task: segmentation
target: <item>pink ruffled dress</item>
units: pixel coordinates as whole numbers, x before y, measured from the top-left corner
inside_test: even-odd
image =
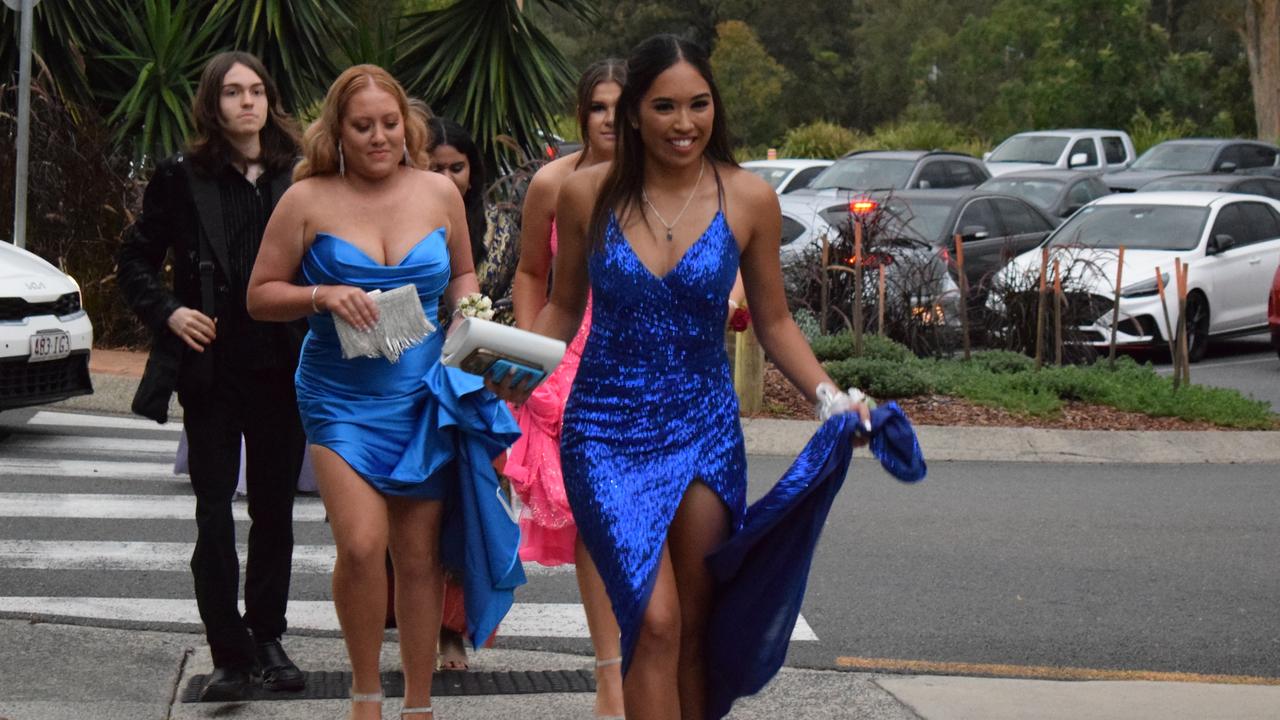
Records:
[[[563,411],[571,390],[591,324],[591,303],[590,298],[580,327],[557,368],[532,394],[522,407],[514,410],[514,416],[523,434],[511,448],[504,471],[523,505],[519,520],[521,534],[520,559],[550,566],[573,563],[577,529],[565,492],[560,460],[560,442]],[[556,229],[553,221],[549,241],[553,258],[559,248]]]

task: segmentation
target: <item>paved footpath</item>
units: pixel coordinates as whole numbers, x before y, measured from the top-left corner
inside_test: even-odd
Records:
[[[1280,717],[1280,679],[1181,677],[1065,681],[1015,678],[1038,675],[1035,668],[980,669],[1003,677],[975,677],[958,667],[955,676],[913,675],[910,667],[893,674],[785,669],[762,693],[737,705],[730,718],[755,718],[903,720],[1274,720]],[[114,629],[10,619],[0,620],[0,720],[179,720],[191,718],[346,718],[346,703],[340,700],[277,701],[219,704],[182,703],[181,692],[191,677],[211,670],[207,651],[199,634]],[[1280,434],[1240,432],[1129,433],[986,428],[921,428],[921,443],[930,461],[993,460],[1040,462],[1243,463],[1280,463]],[[435,703],[440,720],[466,720],[503,717],[591,718],[591,695],[586,693],[439,697]],[[60,403],[59,410],[126,413],[141,367],[141,355],[95,351],[93,366],[96,395]],[[587,657],[495,648],[473,654],[474,671],[580,670],[590,665]],[[815,423],[756,419],[743,422],[751,455],[793,455],[813,431]],[[288,648],[304,670],[345,670],[342,641],[334,637],[289,637]],[[397,647],[392,633],[384,651],[384,668],[398,669]],[[383,717],[397,718],[399,699],[388,698]]]

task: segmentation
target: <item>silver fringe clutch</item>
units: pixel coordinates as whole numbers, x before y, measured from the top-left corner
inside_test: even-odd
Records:
[[[426,317],[414,285],[408,284],[385,292],[375,290],[368,293],[376,303],[379,311],[379,320],[369,331],[361,331],[335,315],[334,320],[344,359],[360,357],[385,357],[390,363],[396,363],[405,351],[419,344],[436,328]]]

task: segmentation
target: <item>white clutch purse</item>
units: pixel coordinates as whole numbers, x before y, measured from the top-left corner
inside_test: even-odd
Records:
[[[335,315],[333,319],[344,359],[360,357],[385,357],[390,363],[396,363],[404,351],[422,342],[436,328],[425,316],[415,285],[409,284],[384,292],[375,290],[368,293],[378,306],[379,314],[378,322],[368,331],[359,330]]]
[[[461,320],[459,326],[448,335],[442,347],[442,364],[474,374],[500,380],[514,369],[517,383],[531,377],[535,385],[551,373],[559,363],[566,349],[564,342],[491,321],[470,317]]]

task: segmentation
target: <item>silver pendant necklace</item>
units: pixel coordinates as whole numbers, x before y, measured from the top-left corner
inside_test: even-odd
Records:
[[[642,188],[642,198],[644,202],[654,214],[666,230],[665,238],[668,243],[673,242],[673,228],[678,223],[685,213],[690,205],[694,197],[699,186],[705,170],[705,159],[700,164],[699,174],[686,202],[678,214],[672,222],[668,223],[662,216],[648,197],[643,185]]]

